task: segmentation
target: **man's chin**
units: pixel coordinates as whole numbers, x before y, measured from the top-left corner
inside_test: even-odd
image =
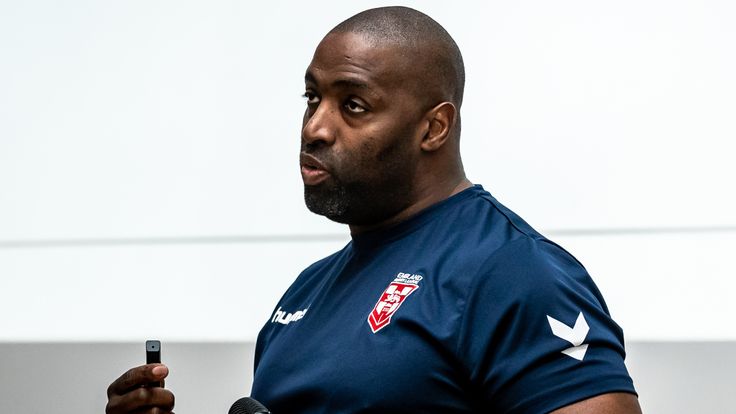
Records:
[[[371,225],[382,221],[400,211],[403,206],[399,205],[390,205],[380,201],[393,200],[397,197],[386,197],[368,193],[361,188],[355,187],[349,189],[343,186],[328,186],[323,184],[316,186],[304,186],[304,193],[305,204],[310,211],[318,215],[324,216],[330,220],[341,224],[358,225]]]
[[[312,186],[304,185],[304,198],[306,206],[311,212],[325,217],[336,222],[346,224],[347,200],[344,191],[334,188],[327,188],[323,185]]]

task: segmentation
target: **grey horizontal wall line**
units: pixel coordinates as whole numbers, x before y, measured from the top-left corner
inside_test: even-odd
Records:
[[[681,227],[621,228],[577,229],[564,229],[552,230],[542,233],[551,236],[606,236],[629,235],[653,235],[676,234],[693,234],[716,233],[736,233],[736,226],[705,226],[701,227]]]
[[[168,237],[100,238],[58,239],[0,240],[0,248],[10,249],[25,248],[83,247],[167,245],[218,244],[242,244],[267,243],[348,241],[348,232],[344,234],[300,234],[266,235],[214,236]],[[736,226],[714,226],[712,227],[684,227],[640,228],[610,228],[588,229],[561,229],[544,231],[543,234],[550,236],[629,236],[677,234],[736,233]]]
[[[347,240],[349,235],[345,234],[266,235],[218,236],[165,237],[112,238],[51,239],[14,240],[0,241],[0,248],[38,248],[61,247],[116,246],[147,245],[163,245],[214,244],[243,244],[266,243],[301,242],[318,242]]]

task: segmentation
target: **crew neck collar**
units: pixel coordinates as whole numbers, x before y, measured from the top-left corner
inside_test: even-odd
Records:
[[[435,217],[437,212],[450,208],[480,193],[485,191],[480,184],[476,184],[453,195],[422,210],[416,214],[390,227],[382,229],[370,231],[356,235],[351,235],[353,248],[358,252],[380,246],[386,243],[400,238],[420,228],[427,222],[431,220]]]

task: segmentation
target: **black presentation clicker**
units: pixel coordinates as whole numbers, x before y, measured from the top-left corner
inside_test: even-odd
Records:
[[[146,340],[146,364],[157,363],[161,363],[161,344],[159,340]]]
[[[146,364],[161,363],[161,342],[158,340],[147,340],[145,344],[146,350]],[[154,382],[148,385],[150,387],[162,387],[164,383],[160,382]]]

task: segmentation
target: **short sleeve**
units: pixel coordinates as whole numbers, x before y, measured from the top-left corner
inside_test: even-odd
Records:
[[[544,413],[601,394],[612,392],[636,392],[624,364],[625,350],[622,330],[611,318],[601,294],[582,265],[563,249],[548,241],[524,237],[510,242],[490,256],[471,286],[465,301],[459,332],[457,353],[465,365],[473,388],[483,412],[506,413]]]

